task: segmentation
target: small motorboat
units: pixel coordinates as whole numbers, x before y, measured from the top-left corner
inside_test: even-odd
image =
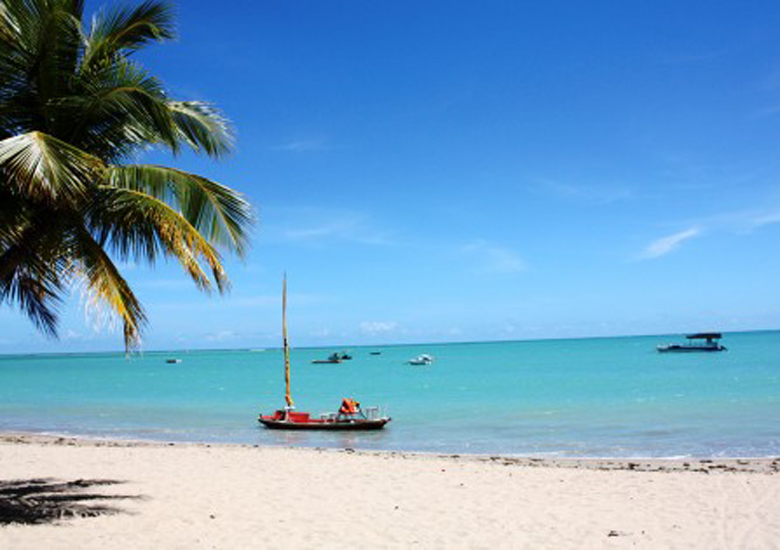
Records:
[[[311,361],[314,364],[336,364],[341,363],[343,359],[339,353],[333,353],[326,359],[319,359]]]
[[[697,334],[686,335],[686,338],[693,342],[682,344],[669,344],[657,345],[657,352],[714,352],[727,351],[727,348],[719,343],[719,339],[723,337],[721,333],[695,333]],[[697,342],[704,339],[703,343]]]
[[[182,360],[178,358],[168,358],[167,360],[166,358],[166,363],[171,364],[177,364],[182,363]]]
[[[373,355],[376,356],[381,355],[381,352],[379,351],[373,351],[369,353],[371,354],[369,355]]]
[[[349,398],[344,398],[338,413],[322,413],[319,418],[313,418],[308,412],[296,412],[290,390],[290,357],[286,323],[286,276],[284,280],[282,309],[283,317],[283,337],[285,389],[285,407],[269,415],[260,414],[257,421],[268,429],[291,430],[323,430],[340,431],[377,430],[382,429],[392,419],[388,416],[382,415],[378,407],[367,407],[364,411],[357,400]],[[341,362],[341,357],[335,352],[328,360],[318,362]]]
[[[408,364],[413,365],[428,365],[432,364],[434,360],[432,356],[427,354],[422,354],[410,360],[409,359]]]

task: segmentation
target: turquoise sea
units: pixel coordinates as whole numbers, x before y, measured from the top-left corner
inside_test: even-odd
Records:
[[[298,409],[317,413],[335,410],[344,396],[354,396],[365,405],[381,405],[394,419],[383,432],[346,434],[290,433],[263,430],[256,422],[257,412],[268,412],[283,405],[283,358],[281,350],[147,352],[127,359],[121,354],[0,356],[0,430],[148,440],[246,443],[264,445],[342,447],[452,453],[599,457],[780,456],[780,331],[725,334],[722,342],[729,350],[722,353],[659,354],[654,346],[683,338],[660,336],[349,348],[355,359],[334,365],[314,365],[311,360],[341,349],[293,349],[293,394]],[[430,367],[409,366],[407,359],[426,352],[437,359]],[[178,365],[165,363],[170,356],[183,359]]]

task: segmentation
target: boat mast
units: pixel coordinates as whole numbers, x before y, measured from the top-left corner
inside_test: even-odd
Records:
[[[293,409],[293,400],[290,391],[290,368],[289,349],[287,332],[286,321],[286,272],[284,276],[283,289],[283,342],[285,366],[285,377],[286,391],[285,395],[286,405],[286,409]]]

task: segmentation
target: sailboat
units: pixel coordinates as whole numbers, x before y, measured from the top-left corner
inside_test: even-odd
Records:
[[[287,284],[285,275],[283,285],[282,311],[283,315],[283,341],[285,373],[285,407],[281,410],[277,410],[271,415],[259,414],[258,421],[267,428],[289,430],[375,430],[382,429],[392,418],[385,416],[380,416],[378,407],[369,407],[364,410],[360,408],[360,403],[354,399],[344,398],[338,413],[324,413],[318,418],[314,418],[307,412],[299,412],[295,410],[294,403],[291,395],[290,372],[290,359],[286,320],[286,293]]]

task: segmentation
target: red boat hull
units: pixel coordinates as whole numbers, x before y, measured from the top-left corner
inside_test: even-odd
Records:
[[[259,415],[258,421],[266,427],[270,429],[287,430],[309,430],[332,431],[357,431],[378,430],[383,428],[391,419],[387,418],[370,419],[358,418],[316,419],[309,418],[309,415],[305,413],[292,413],[286,419],[277,414],[270,416]]]

